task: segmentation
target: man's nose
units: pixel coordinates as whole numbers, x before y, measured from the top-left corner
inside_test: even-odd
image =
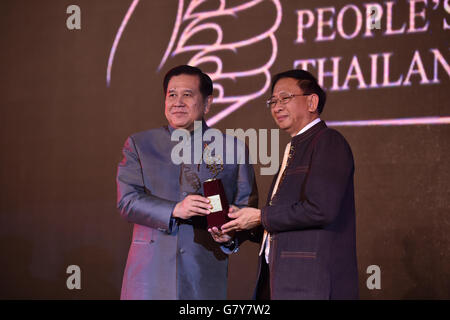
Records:
[[[182,96],[179,96],[179,98],[178,96],[174,102],[174,105],[177,106],[183,106],[185,105],[184,100]]]
[[[280,100],[277,100],[275,104],[272,108],[275,113],[276,113],[282,110],[284,105],[281,104]]]

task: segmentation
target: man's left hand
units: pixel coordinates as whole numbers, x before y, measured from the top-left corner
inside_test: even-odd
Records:
[[[226,243],[230,241],[234,232],[231,232],[231,234],[228,234],[220,230],[216,227],[212,227],[214,228],[209,228],[208,231],[216,242],[221,243]]]

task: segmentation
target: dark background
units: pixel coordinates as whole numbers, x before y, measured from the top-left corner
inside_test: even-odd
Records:
[[[1,149],[0,244],[1,248],[0,299],[118,299],[133,226],[121,219],[115,206],[116,196],[115,174],[124,141],[131,133],[166,124],[163,108],[162,77],[171,67],[189,62],[193,52],[170,57],[158,73],[158,67],[171,37],[178,1],[140,1],[123,34],[115,56],[110,87],[105,86],[107,62],[114,38],[131,1],[49,1],[2,0],[0,4],[0,89]],[[357,217],[357,243],[361,299],[450,299],[450,228],[449,147],[450,125],[435,125],[356,127],[337,127],[352,146],[356,165],[355,182]],[[297,9],[333,6],[338,10],[351,1],[282,1],[283,20],[276,33],[279,49],[277,58],[270,70],[272,74],[292,68],[295,59],[342,56],[341,86],[353,56],[358,55],[367,83],[370,65],[369,54],[393,51],[391,62],[392,81],[407,73],[415,50],[419,50],[429,78],[432,78],[433,58],[429,50],[436,47],[449,62],[449,30],[442,30],[442,18],[450,19],[442,9],[426,11],[431,26],[429,32],[386,37],[378,30],[373,38],[358,36],[352,40],[337,39],[329,42],[314,42],[314,28],[305,33],[306,44],[296,44]],[[450,115],[449,77],[441,67],[439,84],[421,85],[419,75],[412,75],[411,86],[358,90],[356,81],[352,80],[348,91],[331,91],[322,118],[326,121],[384,119]],[[250,299],[255,280],[258,245],[245,242],[238,254],[231,256],[229,271],[229,299]],[[217,19],[223,27],[225,40],[238,36],[249,37],[272,25],[276,14],[269,0],[252,10],[232,19]],[[233,128],[277,128],[264,105],[267,92],[214,126],[220,129]],[[267,42],[223,55],[224,66],[232,68],[245,68],[267,60],[271,50]],[[236,94],[260,88],[263,77],[221,82]],[[74,3],[81,8],[81,30],[68,30],[66,7]],[[381,290],[370,290],[366,287],[367,267],[375,264],[381,268]],[[73,263],[81,268],[81,290],[68,290],[66,268]],[[261,206],[265,201],[272,176],[259,175],[259,165],[255,165]],[[397,1],[394,23],[396,28],[409,21],[407,1]],[[211,42],[215,37],[207,32],[193,40]],[[284,146],[289,137],[280,132],[280,145]],[[226,106],[215,104],[212,115]],[[210,1],[204,8],[217,6],[218,1]],[[213,66],[199,66],[209,73]],[[230,6],[240,1],[227,1]],[[354,1],[362,9],[364,4]]]

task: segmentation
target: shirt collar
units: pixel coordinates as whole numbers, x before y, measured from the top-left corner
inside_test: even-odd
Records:
[[[296,135],[296,136],[301,134],[306,131],[312,127],[316,124],[320,122],[321,120],[320,118],[316,118],[316,119],[312,121],[309,123],[299,131]]]
[[[197,130],[201,130],[201,132],[203,132],[207,130],[209,128],[207,124],[206,123],[206,122],[203,118],[201,119],[202,123],[201,127],[198,127]],[[174,128],[169,124],[167,124],[167,128],[170,134],[172,134],[174,130],[177,130]],[[194,130],[193,128],[190,132],[191,136],[192,135],[194,134]],[[201,120],[196,120],[199,121]]]

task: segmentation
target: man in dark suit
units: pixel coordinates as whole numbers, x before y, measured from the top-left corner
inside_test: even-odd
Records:
[[[354,163],[350,146],[342,135],[334,129],[330,129],[319,117],[324,107],[326,95],[313,76],[308,72],[301,70],[292,70],[275,75],[272,84],[272,95],[267,104],[277,125],[292,137],[290,142],[286,147],[281,167],[271,186],[266,205],[261,210],[253,208],[245,208],[229,214],[234,220],[222,226],[223,233],[255,228],[260,225],[265,229],[260,252],[258,280],[255,292],[256,299],[358,299],[358,281],[355,232],[354,173]]]
[[[117,205],[122,216],[134,225],[133,237],[123,278],[121,299],[226,299],[228,258],[227,254],[235,252],[237,243],[228,235],[215,236],[213,240],[207,229],[206,217],[212,207],[208,198],[203,197],[202,183],[216,174],[222,180],[227,198],[229,203],[238,207],[257,206],[256,184],[252,165],[242,159],[242,153],[233,152],[234,156],[240,158],[220,166],[220,172],[212,171],[202,158],[203,152],[208,145],[203,142],[203,134],[208,128],[203,118],[211,107],[213,87],[211,79],[198,68],[184,65],[171,69],[164,78],[165,110],[168,125],[131,135],[127,140],[123,149],[123,160],[119,163],[117,176],[118,196]],[[181,136],[186,136],[190,145],[183,149],[183,158],[188,161],[174,161],[176,147],[181,143],[172,140],[174,135]],[[219,133],[221,138],[226,139],[234,141],[233,147],[238,148],[237,139]]]

